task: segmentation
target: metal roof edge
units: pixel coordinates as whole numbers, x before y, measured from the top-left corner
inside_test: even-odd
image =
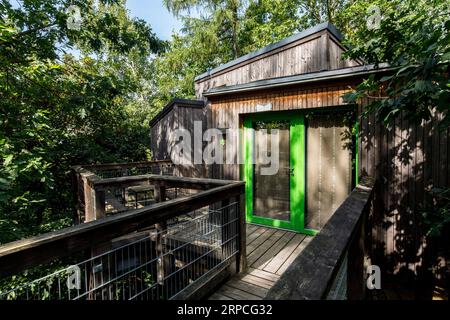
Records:
[[[328,80],[351,77],[380,72],[388,71],[393,69],[386,63],[381,63],[376,69],[374,65],[368,65],[324,71],[317,72],[298,75],[264,80],[260,80],[248,83],[231,86],[217,87],[203,93],[205,97],[220,95],[237,92],[243,92],[252,91],[260,89],[265,89],[290,85]]]
[[[150,127],[152,127],[168,113],[172,110],[175,105],[190,107],[195,107],[193,108],[200,107],[204,108],[205,102],[202,100],[192,100],[188,99],[174,98],[159,112],[152,118],[149,122]]]

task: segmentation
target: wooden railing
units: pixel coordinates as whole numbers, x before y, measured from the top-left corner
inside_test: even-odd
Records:
[[[194,212],[199,209],[213,210],[220,207],[225,208],[232,203],[237,209],[239,223],[233,229],[236,240],[236,253],[234,258],[237,271],[245,269],[246,259],[245,236],[245,225],[243,205],[244,183],[239,181],[232,181],[205,179],[185,178],[147,174],[134,177],[124,177],[108,179],[90,179],[90,186],[97,192],[102,190],[102,186],[112,183],[119,184],[127,184],[137,180],[142,181],[148,181],[157,186],[157,197],[160,202],[145,208],[133,210],[110,216],[53,232],[22,240],[17,241],[0,246],[0,279],[15,274],[32,267],[45,264],[60,258],[72,256],[82,251],[87,252],[88,256],[97,255],[103,251],[109,250],[111,240],[126,235],[151,227],[158,232],[166,230],[169,220]],[[199,190],[199,192],[185,197],[165,201],[164,193],[168,187],[186,188]],[[227,229],[228,235],[231,231]]]
[[[265,299],[298,300],[343,299],[364,299],[366,286],[365,275],[365,261],[366,261],[364,243],[366,239],[366,221],[373,210],[374,182],[372,178],[366,177],[361,179],[359,184],[337,210],[321,231],[295,260],[268,293]]]
[[[123,178],[119,181],[128,181],[127,186],[139,185],[145,183],[145,179],[127,179],[127,177],[147,175],[149,174],[168,175],[173,175],[175,167],[170,160],[164,160],[162,161],[150,161],[127,163],[117,163],[86,165],[78,165],[72,167],[72,176],[74,195],[77,213],[76,219],[79,223],[96,220],[105,216],[107,212],[106,205],[106,185],[102,183],[102,187],[95,188],[95,184],[99,185],[103,181],[108,181],[112,183],[115,179]]]

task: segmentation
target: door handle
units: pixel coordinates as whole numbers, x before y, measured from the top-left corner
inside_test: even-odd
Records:
[[[294,176],[294,168],[289,168],[289,172],[290,176]]]

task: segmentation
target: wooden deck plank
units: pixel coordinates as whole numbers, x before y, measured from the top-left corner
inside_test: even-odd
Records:
[[[221,294],[217,292],[215,293],[209,297],[209,300],[233,300],[233,299],[227,296]]]
[[[227,281],[227,286],[237,289],[241,290],[250,294],[251,294],[261,297],[259,298],[264,298],[268,292],[268,288],[262,287],[255,284],[236,279],[234,279],[228,282]]]
[[[233,299],[238,300],[261,300],[261,297],[251,294],[248,293],[239,289],[234,288],[230,287],[225,284],[220,290],[219,292]]]
[[[280,251],[278,253],[271,261],[264,266],[263,270],[273,274],[277,272],[278,270],[289,257],[298,246],[306,237],[306,235],[300,234],[295,234],[290,240],[284,248]]]
[[[307,236],[288,231],[270,228],[254,225],[247,225],[247,258],[249,266],[245,273],[235,275],[214,293],[209,299],[214,300],[260,300],[264,298],[271,287],[279,280],[280,276],[307,245],[312,237]]]
[[[276,274],[280,275],[283,274],[290,265],[295,259],[300,254],[313,238],[312,236],[310,237],[306,237],[297,247],[292,253],[280,267],[276,273]]]
[[[247,256],[247,262],[250,267],[275,244],[280,238],[286,235],[286,232],[281,230],[277,230],[273,235],[269,237]]]
[[[247,237],[247,246],[248,246],[259,237],[263,234],[269,230],[266,228],[258,227],[252,234]]]
[[[258,226],[254,225],[251,225],[247,224],[246,227],[246,231],[247,237],[252,234],[252,233],[258,229]]]
[[[269,289],[273,286],[275,282],[270,280],[265,279],[252,275],[248,274],[244,274],[246,275],[239,277],[239,279],[245,282],[259,286],[264,288]]]
[[[253,251],[259,247],[267,240],[273,235],[274,235],[277,230],[273,229],[267,229],[267,230],[251,243],[249,244],[247,244],[247,256],[248,256],[253,253]]]
[[[290,232],[286,233],[282,236],[274,243],[272,247],[271,247],[251,265],[253,267],[257,269],[264,269],[267,264],[271,262],[274,257],[284,248],[295,235],[294,233]]]
[[[247,274],[251,275],[274,282],[278,280],[281,277],[278,275],[262,270],[249,267],[247,273]]]

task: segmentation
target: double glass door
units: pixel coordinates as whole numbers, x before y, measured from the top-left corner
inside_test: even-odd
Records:
[[[307,121],[302,113],[265,113],[250,115],[244,119],[245,151],[246,209],[246,218],[248,222],[286,229],[308,234],[314,234],[324,226],[351,191],[356,177],[354,146],[355,137],[350,134],[350,124],[337,112],[328,115],[324,113],[309,115]]]

